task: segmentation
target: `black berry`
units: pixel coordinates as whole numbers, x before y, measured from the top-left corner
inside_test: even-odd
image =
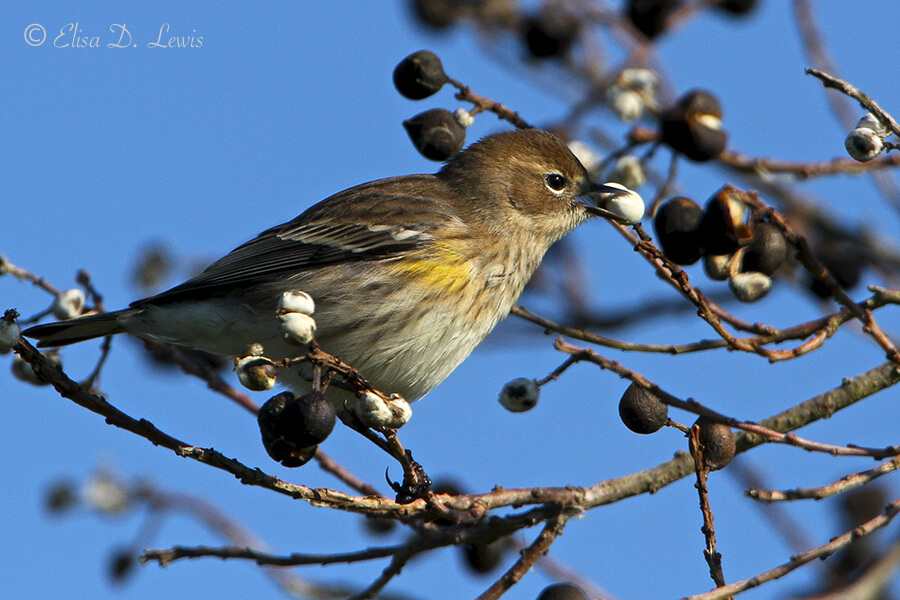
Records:
[[[110,557],[109,561],[108,572],[110,578],[114,583],[119,583],[125,580],[128,576],[132,574],[133,570],[136,565],[136,556],[134,551],[129,548],[124,548],[115,551]]]
[[[465,563],[472,572],[479,574],[487,574],[495,570],[499,565],[502,560],[505,546],[504,540],[500,539],[490,543],[480,542],[470,544],[466,544],[461,547]]]
[[[397,522],[392,519],[366,516],[363,521],[365,527],[367,531],[374,535],[382,536],[391,533],[396,527]]]
[[[623,422],[631,431],[641,434],[650,434],[656,432],[668,423],[668,406],[650,391],[636,383],[632,383],[625,391],[619,403],[619,414]]]
[[[681,265],[690,265],[699,260],[703,253],[703,242],[699,230],[703,215],[703,209],[690,199],[683,197],[677,197],[669,200],[661,205],[654,219],[654,226],[659,242],[666,257],[675,263]]]
[[[714,422],[700,416],[695,424],[699,429],[699,440],[705,464],[710,470],[720,469],[727,465],[734,457],[736,450],[736,444],[735,437],[730,427],[722,423]]]
[[[704,90],[691,90],[681,97],[675,104],[663,111],[660,117],[660,134],[663,142],[676,151],[697,162],[703,162],[717,157],[725,150],[728,136],[722,126],[722,109],[716,97]]]
[[[565,56],[571,48],[578,34],[578,21],[566,12],[560,11],[546,11],[538,16],[530,18],[526,21],[524,29],[524,43],[531,56],[539,59]]]
[[[432,160],[441,161],[447,160],[459,152],[465,144],[465,128],[461,126],[452,113],[444,109],[436,108],[424,112],[402,123],[417,150],[424,156]]]
[[[336,413],[334,406],[322,393],[313,391],[299,397],[291,392],[284,392],[273,397],[260,408],[258,420],[264,446],[271,457],[288,467],[299,467],[315,455],[315,447],[326,439],[335,425]]]
[[[548,586],[542,590],[537,599],[538,600],[587,600],[587,596],[580,587],[568,582],[560,582]]]
[[[46,507],[50,512],[55,513],[63,512],[75,506],[78,501],[77,491],[75,485],[67,481],[62,481],[54,484],[46,491]]]
[[[411,7],[414,14],[422,24],[436,30],[445,30],[455,23],[458,19],[461,13],[459,0],[411,0]]]
[[[857,285],[861,279],[864,262],[863,257],[850,244],[826,242],[817,247],[814,255],[832,275],[840,287],[844,289],[851,289]],[[813,279],[810,288],[816,295],[824,299],[831,297],[831,291],[825,284]]]
[[[738,191],[727,187],[720,190],[708,201],[700,227],[703,240],[703,245],[707,254],[718,255],[726,255],[734,253],[737,249],[749,244],[752,239],[752,232],[744,221],[745,207],[742,198],[742,194]]]
[[[651,40],[655,38],[666,30],[668,17],[678,9],[681,3],[677,0],[629,0],[626,9],[626,15],[633,25],[646,37]]]
[[[427,50],[421,50],[404,58],[396,67],[393,73],[393,81],[396,88],[404,97],[414,100],[424,99],[438,92],[447,81],[447,77],[443,69],[442,64],[438,56]]]
[[[755,222],[752,227],[752,240],[745,250],[742,260],[742,270],[759,272],[771,276],[776,272],[786,260],[788,252],[788,245],[780,230],[772,224],[765,222]]]

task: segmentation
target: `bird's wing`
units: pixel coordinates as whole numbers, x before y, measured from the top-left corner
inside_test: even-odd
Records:
[[[206,297],[267,282],[288,274],[308,271],[339,262],[393,259],[420,248],[434,239],[432,232],[439,227],[454,227],[459,225],[458,218],[451,214],[445,203],[439,200],[440,185],[430,176],[409,176],[371,183],[344,191],[321,202],[291,221],[263,232],[212,264],[197,276],[165,292],[134,303],[135,308],[148,303],[156,304]]]

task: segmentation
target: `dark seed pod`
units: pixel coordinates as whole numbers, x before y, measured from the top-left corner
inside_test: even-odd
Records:
[[[426,98],[438,92],[448,80],[439,57],[431,51],[421,50],[404,58],[396,67],[393,73],[393,82],[400,94],[409,99],[418,100]]]
[[[417,150],[424,156],[432,160],[441,161],[447,160],[459,152],[465,144],[465,129],[450,112],[444,109],[436,108],[424,112],[402,123]]]
[[[455,23],[459,18],[461,11],[459,0],[412,0],[411,5],[414,14],[422,24],[436,30],[445,30]]]
[[[749,244],[753,237],[750,229],[743,220],[746,211],[741,192],[727,187],[718,191],[708,202],[700,227],[704,247],[707,254],[720,255],[732,254],[738,249]]]
[[[864,264],[862,256],[849,244],[826,242],[816,248],[814,255],[831,273],[841,288],[846,289],[853,289],[860,281]],[[818,280],[812,280],[810,287],[811,291],[823,299],[831,297],[831,290]]]
[[[52,513],[61,513],[75,506],[78,502],[78,497],[75,485],[67,481],[61,481],[52,485],[46,492],[45,503],[47,510]]]
[[[845,494],[840,505],[843,521],[848,528],[853,528],[879,515],[889,502],[885,489],[881,486],[869,484],[863,487],[852,489]]]
[[[743,16],[748,14],[755,9],[757,4],[756,0],[720,0],[712,6],[734,16]]]
[[[752,240],[743,254],[741,270],[758,272],[771,276],[783,265],[787,257],[788,245],[780,230],[772,224],[765,222],[755,222],[752,228]]]
[[[717,470],[726,466],[734,457],[736,450],[735,437],[730,427],[722,423],[714,422],[701,417],[695,422],[695,426],[699,427],[699,441],[706,466],[711,470]]]
[[[626,7],[626,15],[633,25],[646,37],[651,41],[666,30],[669,16],[679,8],[681,3],[679,0],[629,0]]]
[[[565,582],[560,582],[548,586],[542,590],[537,599],[538,600],[587,600],[587,596],[581,588],[571,583]]]
[[[301,396],[297,396],[291,392],[284,392],[273,397],[260,408],[258,420],[264,446],[271,457],[287,467],[298,467],[314,457],[316,446],[325,440],[333,429],[336,419],[335,406],[320,392],[313,391]]]
[[[667,424],[668,420],[668,406],[661,401],[658,397],[645,388],[633,382],[625,391],[619,403],[619,414],[624,424],[632,431],[641,434],[652,434]]]
[[[111,580],[115,583],[122,583],[127,577],[131,575],[136,564],[136,556],[134,551],[129,548],[124,548],[115,551],[110,557],[109,562],[109,569],[108,573]]]
[[[564,11],[554,10],[556,11],[546,11],[538,16],[530,18],[526,21],[524,29],[524,43],[531,56],[539,59],[557,57],[564,57],[570,50],[578,34],[579,23],[573,16]]]
[[[722,127],[722,112],[720,104],[716,97],[704,90],[691,90],[682,96],[675,104],[663,111],[660,117],[660,135],[664,143],[676,151],[697,162],[702,162],[718,157],[727,145],[727,134]]]
[[[683,197],[677,197],[669,200],[661,205],[654,219],[654,227],[664,254],[675,263],[681,265],[689,265],[695,263],[703,255],[703,241],[699,229],[703,216],[703,209],[690,199]]]
[[[503,557],[505,546],[505,542],[502,538],[490,543],[479,542],[479,543],[466,544],[461,547],[465,563],[472,572],[479,574],[487,574],[495,570],[501,562]]]

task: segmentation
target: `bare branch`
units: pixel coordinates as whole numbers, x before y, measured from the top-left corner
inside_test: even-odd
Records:
[[[759,586],[769,581],[779,578],[804,565],[818,559],[824,559],[858,539],[867,535],[889,524],[900,510],[900,499],[889,505],[882,514],[846,533],[832,539],[829,543],[791,557],[789,561],[777,567],[750,578],[718,588],[711,592],[686,597],[681,600],[721,600]]]

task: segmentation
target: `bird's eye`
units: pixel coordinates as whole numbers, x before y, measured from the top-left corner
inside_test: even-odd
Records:
[[[554,172],[552,173],[548,173],[545,178],[546,183],[549,188],[554,191],[559,192],[563,190],[566,187],[567,181],[565,177],[558,173]]]

